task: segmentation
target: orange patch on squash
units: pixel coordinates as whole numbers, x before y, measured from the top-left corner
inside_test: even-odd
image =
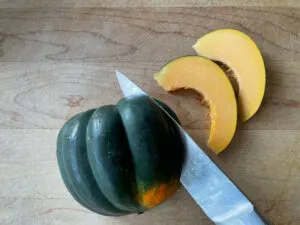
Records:
[[[175,193],[179,186],[179,182],[177,181],[175,182],[170,183],[172,184],[162,184],[153,186],[152,188],[148,190],[139,197],[139,202],[145,207],[149,209],[152,208],[166,200],[170,197]]]

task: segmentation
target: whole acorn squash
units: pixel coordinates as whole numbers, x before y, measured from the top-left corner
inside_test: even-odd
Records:
[[[90,210],[103,215],[118,216],[134,213],[141,213],[159,204],[171,196],[178,189],[183,157],[183,144],[178,130],[171,118],[147,96],[139,96],[120,100],[116,105],[109,105],[78,114],[65,123],[58,136],[57,145],[57,158],[62,178],[71,195],[82,205]],[[166,104],[156,100],[174,119],[179,121],[174,112]]]

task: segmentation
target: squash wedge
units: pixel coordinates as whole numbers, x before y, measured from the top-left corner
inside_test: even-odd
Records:
[[[219,66],[211,60],[198,56],[186,56],[184,57],[178,58],[170,62],[162,68],[160,72],[156,73],[154,77],[157,82],[167,91],[175,91],[179,89],[192,89],[202,94],[210,109],[211,125],[208,142],[208,146],[217,154],[226,148],[232,139],[236,130],[237,116],[237,106],[234,91],[229,80],[229,79]]]
[[[262,101],[265,91],[266,75],[264,63],[262,56],[258,48],[252,39],[245,34],[237,30],[231,29],[221,29],[209,33],[200,38],[193,47],[199,55],[215,61],[219,61],[225,64],[232,70],[238,83],[239,89],[237,102],[238,102],[239,119],[244,122],[250,119],[257,111]]]

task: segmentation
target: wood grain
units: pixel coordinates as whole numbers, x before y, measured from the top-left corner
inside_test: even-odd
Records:
[[[115,77],[114,70],[121,70],[152,95],[165,101],[176,111],[184,126],[190,129],[209,129],[208,110],[200,105],[198,97],[190,93],[167,94],[153,80],[152,75],[164,64],[158,63],[127,62],[103,63],[29,63],[2,63],[0,70],[1,83],[0,90],[0,124],[2,128],[60,128],[66,119],[79,112],[106,104],[116,103],[122,96]],[[300,104],[300,82],[298,81],[300,65],[285,62],[287,63],[274,63],[269,70],[268,86],[263,106],[254,119],[245,124],[239,124],[238,129],[265,130],[299,130],[300,122],[298,117]]]
[[[272,68],[273,63],[279,62],[298,63],[300,54],[299,29],[300,10],[290,8],[278,8],[250,7],[242,8],[216,7],[209,8],[134,8],[134,14],[130,8],[107,9],[103,8],[69,9],[64,8],[60,9],[18,10],[1,10],[1,16],[0,21],[2,53],[1,62],[47,62],[51,61],[60,62],[99,62],[103,63],[120,62],[129,62],[133,63],[144,62],[164,64],[173,58],[189,54],[196,54],[191,47],[199,37],[212,30],[219,28],[229,27],[238,29],[247,33],[257,42],[264,55],[268,69]]]
[[[237,133],[229,148],[216,159],[218,163],[242,189],[266,216],[279,225],[295,225],[300,223],[299,207],[300,195],[298,190],[300,185],[300,60],[300,10],[296,8],[299,1],[239,1],[241,5],[255,5],[260,4],[265,7],[209,7],[189,8],[172,7],[156,8],[110,8],[89,7],[108,3],[92,1],[65,1],[60,2],[61,8],[46,8],[47,4],[59,6],[58,1],[5,1],[0,3],[0,68],[0,224],[42,225],[47,224],[91,224],[166,225],[193,224],[206,225],[211,223],[182,188],[174,198],[157,208],[139,216],[134,215],[122,218],[106,218],[89,212],[77,204],[70,196],[61,180],[57,166],[55,151],[56,138],[58,131],[67,119],[79,112],[104,105],[116,103],[122,96],[114,75],[116,69],[122,71],[149,93],[167,103],[178,115],[184,127],[199,144],[206,150],[206,140],[209,127],[208,110],[200,105],[198,96],[190,92],[166,93],[155,82],[152,77],[164,64],[176,57],[195,54],[191,47],[200,36],[216,28],[231,27],[244,31],[254,39],[262,51],[267,66],[267,87],[263,105],[255,117],[245,124],[239,124]],[[238,1],[220,1],[221,4],[236,5]],[[217,1],[202,1],[203,4],[216,5]],[[278,5],[293,6],[289,8],[283,7],[266,7]],[[39,7],[35,9],[31,3]],[[72,8],[78,6],[87,8]]]
[[[217,0],[166,0],[162,1],[158,0],[54,0],[50,1],[44,0],[13,0],[15,1],[7,0],[2,0],[0,3],[0,8],[25,8],[48,7],[55,7],[53,8],[62,7],[106,7],[110,8],[121,7],[192,7],[205,7],[228,6],[242,6],[246,7],[253,6],[268,7],[272,6],[289,7],[299,7],[300,5],[299,0],[250,0],[252,1],[244,0],[227,0],[223,1]]]

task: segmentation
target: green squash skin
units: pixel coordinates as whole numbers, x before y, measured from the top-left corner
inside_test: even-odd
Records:
[[[88,209],[100,214],[110,216],[120,216],[132,213],[141,213],[149,208],[141,205],[137,196],[157,184],[167,184],[175,180],[179,180],[183,158],[183,145],[176,124],[147,96],[121,99],[115,106],[105,106],[79,114],[70,119],[61,130],[58,136],[57,147],[57,157],[62,179],[75,200]],[[155,99],[178,123],[177,115],[166,105]]]
[[[163,102],[157,99],[153,99],[170,115],[173,119],[175,119],[176,122],[180,124],[180,122],[176,114]],[[176,130],[178,130],[175,124],[171,123],[171,127],[174,128],[176,128]],[[172,119],[170,119],[168,115],[165,115],[168,121],[172,121]]]
[[[61,175],[64,182],[68,190],[74,198],[75,199],[82,205],[92,211],[94,211],[81,197],[76,191],[71,184],[72,178],[71,180],[70,175],[67,169],[67,162],[69,165],[69,160],[67,160],[68,156],[67,152],[63,151],[64,146],[64,137],[66,137],[66,132],[67,134],[69,130],[68,127],[70,127],[74,119],[75,121],[79,116],[78,114],[68,121],[60,131],[58,136],[57,147],[57,155],[58,163]]]
[[[59,133],[57,145],[57,157],[62,178],[72,196],[81,204],[92,211],[103,215],[112,216],[119,216],[129,214],[113,206],[105,197],[99,189],[93,175],[88,161],[85,142],[87,124],[94,110],[91,110],[84,113],[82,113],[72,118],[67,122]]]
[[[171,183],[174,178],[178,180],[181,172],[181,166],[183,158],[181,142],[176,141],[179,139],[173,121],[148,97],[140,96],[142,97],[125,98],[119,101],[117,104],[125,129],[134,164],[138,193],[144,193],[151,189],[154,185]]]
[[[121,118],[116,106],[105,106],[97,109],[94,113],[88,125],[87,132],[87,147],[89,159],[94,175],[98,185],[105,195],[108,200],[118,208],[132,213],[136,213],[144,211],[142,210],[135,198],[136,191],[135,189],[136,183],[135,181],[133,164],[127,139]]]

